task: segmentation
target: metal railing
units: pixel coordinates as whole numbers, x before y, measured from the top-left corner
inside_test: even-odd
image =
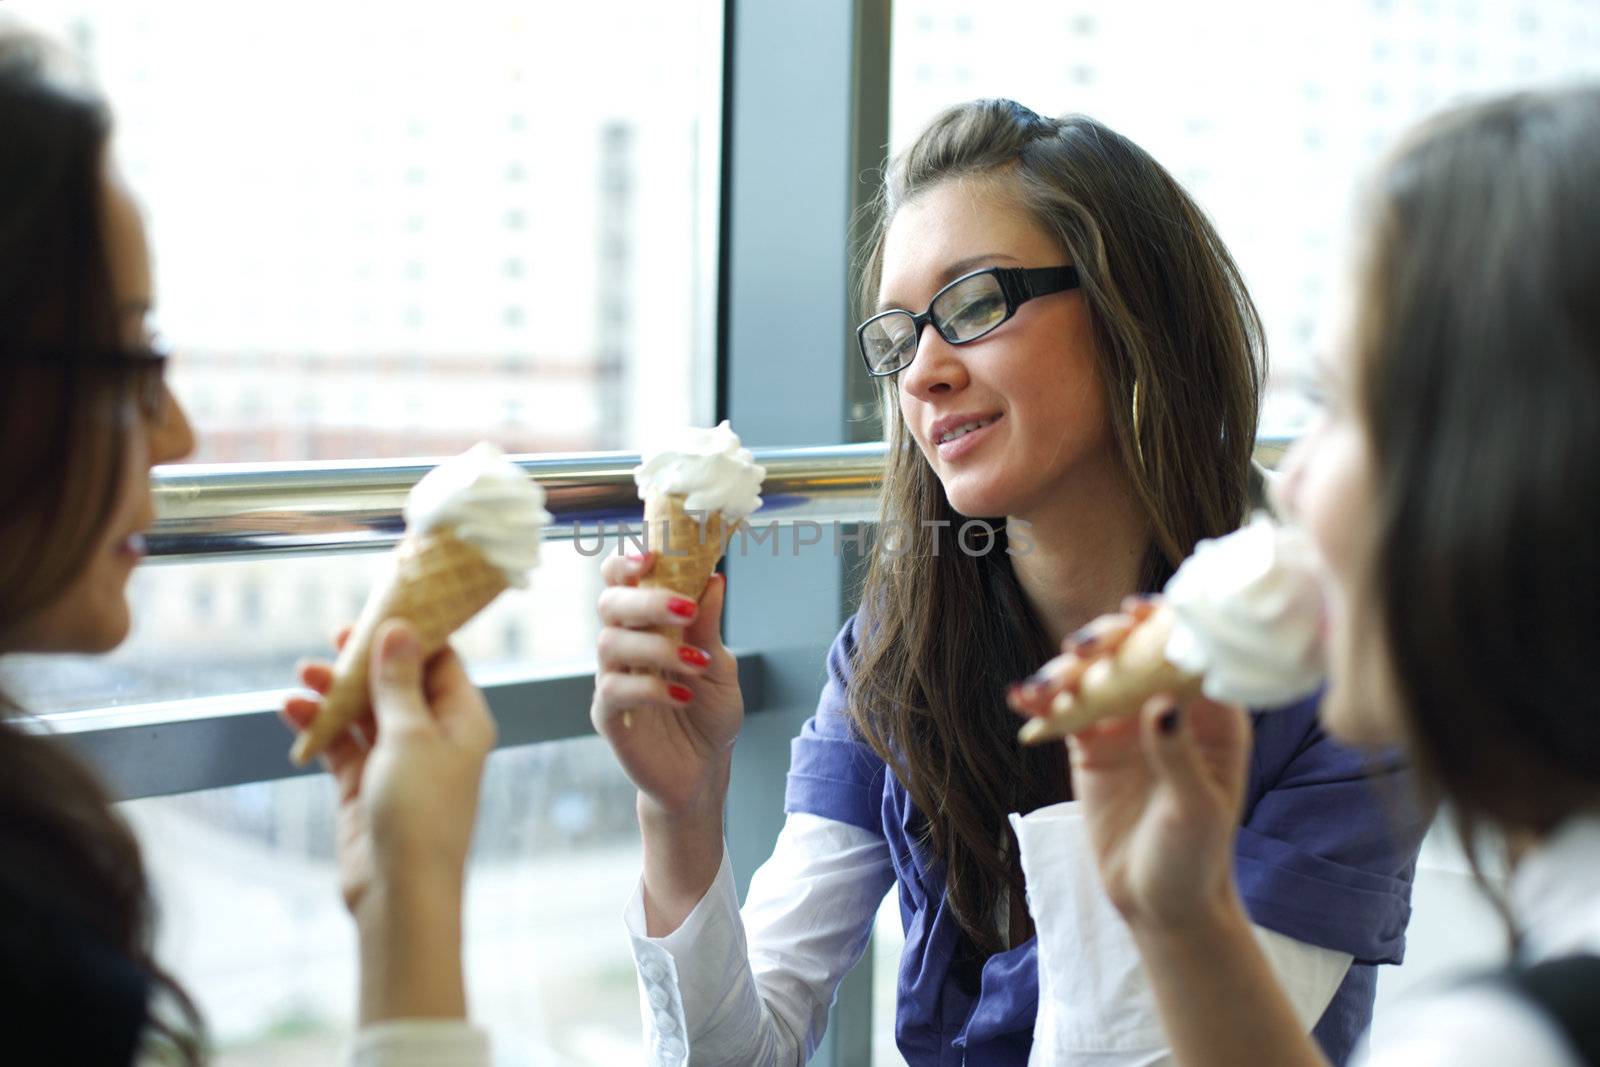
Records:
[[[168,467],[157,470],[154,489],[158,520],[148,540],[152,560],[186,561],[380,549],[394,545],[403,531],[401,509],[409,490],[435,463],[412,459],[355,463],[273,464]],[[864,522],[876,518],[886,445],[872,444],[753,450],[757,460],[768,470],[762,490],[764,506],[752,519],[757,522]],[[554,521],[546,531],[546,539],[562,540],[585,535],[603,525],[639,523],[642,512],[630,471],[639,463],[639,455],[621,452],[513,457],[515,462],[543,485]],[[1265,438],[1257,446],[1258,461],[1271,468],[1289,443],[1281,438]]]
[[[152,559],[169,563],[382,549],[397,542],[404,526],[400,511],[409,488],[434,465],[424,460],[392,462],[183,466],[158,469],[153,480],[159,520],[148,538]],[[62,735],[100,768],[120,798],[161,795],[311,773],[288,764],[284,731],[276,716],[286,689],[237,694],[207,694],[186,699],[41,716],[37,725]],[[756,522],[870,522],[876,518],[886,445],[875,444],[753,450],[768,473]],[[629,453],[524,456],[514,460],[544,486],[554,521],[545,533],[549,540],[591,535],[598,527],[637,526],[643,516],[631,474],[640,457]],[[496,711],[501,746],[515,746],[587,735],[592,672],[569,669],[478,679]],[[765,704],[766,652],[748,648],[737,653],[747,709],[758,712]],[[1287,442],[1262,440],[1257,456],[1265,466],[1275,465]]]
[[[406,460],[395,462],[182,466],[159,469],[154,480],[158,520],[148,539],[152,560],[247,558],[385,548],[395,543],[403,530],[401,509],[409,489],[434,465],[431,461]],[[756,459],[768,470],[762,490],[764,504],[755,521],[865,521],[875,518],[885,445],[869,444],[755,451]],[[544,535],[553,541],[587,535],[601,525],[638,524],[642,510],[631,472],[640,460],[636,453],[517,456],[512,459],[543,486],[554,521]]]

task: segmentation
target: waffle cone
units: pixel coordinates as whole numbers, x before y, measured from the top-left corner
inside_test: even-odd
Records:
[[[1028,721],[1018,735],[1025,745],[1061,738],[1098,722],[1136,712],[1153,696],[1169,693],[1181,699],[1200,694],[1201,678],[1177,667],[1166,659],[1165,651],[1176,617],[1169,605],[1163,604],[1130,632],[1114,656],[1094,662],[1085,672],[1076,693],[1060,692],[1053,700],[1050,715]]]
[[[640,587],[669,589],[679,595],[698,602],[724,553],[729,526],[720,512],[687,512],[684,497],[676,494],[653,494],[645,499],[644,515],[649,548],[657,555],[651,573],[641,580]],[[662,627],[653,631],[681,643],[683,631],[681,627]]]
[[[489,561],[477,547],[456,537],[452,528],[441,528],[416,537],[408,536],[396,547],[392,567],[385,581],[373,590],[333,668],[333,682],[312,725],[300,734],[291,750],[291,760],[301,766],[324,749],[371,707],[368,677],[374,639],[379,626],[388,619],[405,619],[415,629],[424,659],[444,648],[451,635],[510,586],[504,571]]]

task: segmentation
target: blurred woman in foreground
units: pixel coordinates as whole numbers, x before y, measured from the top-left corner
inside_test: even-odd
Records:
[[[1390,159],[1372,190],[1354,321],[1344,350],[1327,370],[1328,414],[1290,460],[1285,503],[1316,542],[1325,566],[1330,685],[1321,718],[1335,737],[1367,745],[1404,742],[1427,786],[1454,811],[1471,856],[1491,841],[1507,846],[1516,953],[1504,975],[1443,988],[1377,1024],[1359,1060],[1371,1067],[1569,1066],[1600,1058],[1600,734],[1600,657],[1600,331],[1600,88],[1510,96],[1449,112],[1422,126]],[[1089,729],[1069,744],[1105,887],[1135,935],[1180,1064],[1322,1064],[1250,935],[1230,862],[1249,749],[1247,720],[1236,708],[1154,700],[1137,720]]]
[[[125,586],[143,554],[143,533],[155,520],[149,469],[191,453],[195,441],[183,410],[164,384],[166,357],[148,327],[153,301],[149,255],[139,208],[111,159],[108,109],[66,55],[0,15],[0,420],[0,653],[105,652],[123,641],[131,625]],[[460,950],[462,877],[481,775],[494,730],[484,706],[453,655],[419,663],[415,638],[403,627],[390,628],[373,665],[377,742],[369,753],[345,737],[328,755],[341,795],[339,847],[342,889],[361,934],[361,1023],[352,1061],[372,1067],[399,1062],[487,1063],[487,1038],[466,1024]],[[0,1043],[6,1062],[49,1064],[201,1063],[207,1051],[194,1001],[153,957],[154,903],[137,843],[95,776],[54,739],[0,720]],[[301,725],[316,711],[313,700],[295,700],[286,710]],[[0,716],[11,720],[20,710],[0,695]],[[325,685],[321,667],[309,669],[308,684]]]

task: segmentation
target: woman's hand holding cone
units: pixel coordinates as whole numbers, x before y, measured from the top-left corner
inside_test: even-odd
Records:
[[[1146,702],[1139,715],[1104,720],[1068,737],[1073,797],[1082,803],[1092,846],[1108,896],[1133,927],[1181,925],[1207,909],[1236,907],[1232,877],[1233,844],[1242,807],[1251,734],[1248,715],[1242,708],[1197,698],[1180,704],[1170,696],[1157,696]],[[1062,654],[1007,694],[1013,710],[1024,716],[1046,716],[1059,692],[1074,693],[1090,665],[1115,655],[1132,630],[1155,610],[1150,600],[1129,597],[1119,613],[1101,617],[1064,641]]]
[[[328,747],[323,756],[338,789],[341,883],[347,905],[357,917],[373,887],[403,881],[460,886],[476,815],[477,798],[486,759],[497,732],[482,695],[467,677],[463,664],[448,647],[425,662],[418,657],[415,636],[407,624],[386,622],[374,647],[370,678],[375,709]],[[294,729],[303,731],[320,711],[320,701],[296,695],[286,702],[283,715]],[[331,683],[331,667],[323,661],[302,665],[299,678],[308,689],[323,694]],[[336,642],[343,646],[348,630]]]
[[[713,576],[698,604],[665,589],[639,588],[639,582],[653,570],[654,554],[610,557],[601,567],[606,587],[597,605],[602,623],[597,646],[598,670],[590,717],[597,731],[609,742],[626,772],[647,800],[668,816],[720,802],[733,744],[742,725],[743,705],[735,659],[721,643],[720,621],[726,582],[722,576]],[[682,629],[682,643],[656,631]]]

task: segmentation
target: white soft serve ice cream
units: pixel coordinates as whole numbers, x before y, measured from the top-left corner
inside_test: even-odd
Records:
[[[492,444],[481,442],[464,453],[443,462],[422,478],[412,489],[403,510],[409,536],[418,536],[447,525],[454,528],[455,536],[477,547],[489,561],[503,570],[512,586],[526,588],[528,571],[538,564],[543,527],[551,522],[542,488]]]
[[[742,445],[726,419],[713,429],[689,428],[666,447],[646,452],[633,472],[641,499],[664,493],[685,496],[684,510],[691,512],[720,512],[729,525],[741,521],[761,506],[759,492],[766,470],[754,462],[752,453]]]
[[[1315,551],[1303,531],[1278,525],[1259,512],[1248,525],[1223,538],[1202,541],[1169,581],[1164,596],[1175,612],[1176,622],[1166,648],[1166,658],[1176,666],[1204,677],[1203,692],[1212,699],[1260,708],[1284,705],[1315,690],[1326,673],[1320,634],[1321,598]]]

